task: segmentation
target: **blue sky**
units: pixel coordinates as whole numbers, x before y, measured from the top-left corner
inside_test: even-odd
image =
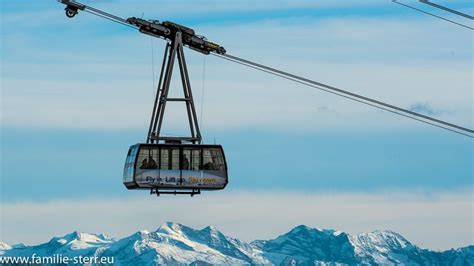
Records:
[[[128,146],[144,140],[153,98],[152,63],[158,75],[163,44],[161,40],[153,40],[154,59],[151,58],[151,39],[132,30],[83,12],[71,20],[64,16],[63,7],[55,1],[1,1],[2,118],[1,129],[1,199],[3,204],[91,199],[132,198],[149,192],[126,191],[121,182],[122,166]],[[459,194],[462,190],[470,201],[473,184],[473,143],[470,139],[370,108],[208,56],[186,51],[198,113],[201,109],[203,65],[205,61],[203,134],[207,143],[216,141],[224,145],[230,171],[230,184],[226,191],[213,193],[287,193],[315,195],[324,194],[382,194],[389,190],[433,197],[446,193]],[[86,1],[91,5],[123,17],[138,16],[170,20],[193,27],[199,33],[224,46],[229,53],[270,65],[326,83],[445,119],[472,128],[472,35],[470,31],[385,1],[203,1],[198,3],[193,1],[166,2],[142,1],[135,3],[118,1]],[[186,134],[184,114],[180,108],[169,107],[166,133]],[[460,11],[473,13],[471,1],[438,1]],[[470,22],[412,1],[403,1],[463,23]],[[433,240],[429,244],[435,247],[440,243]]]

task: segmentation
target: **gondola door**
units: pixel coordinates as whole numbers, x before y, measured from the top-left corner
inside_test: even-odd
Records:
[[[182,183],[181,179],[180,162],[180,149],[177,147],[162,147],[160,153],[160,177],[163,183],[163,186],[168,187],[173,187],[180,186]]]

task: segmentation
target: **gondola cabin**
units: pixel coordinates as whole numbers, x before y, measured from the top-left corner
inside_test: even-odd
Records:
[[[172,191],[176,192],[183,191],[217,190],[224,189],[228,182],[227,166],[223,150],[221,145],[168,144],[135,144],[129,148],[124,168],[123,183],[129,189],[148,189],[155,190],[157,194],[161,191]]]

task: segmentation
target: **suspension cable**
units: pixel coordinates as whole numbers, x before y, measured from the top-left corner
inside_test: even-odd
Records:
[[[151,52],[151,59],[152,77],[152,82],[153,82],[152,86],[153,96],[157,96],[154,94],[156,93],[155,88],[155,70],[154,53],[154,48],[153,37],[150,36]]]
[[[474,20],[474,17],[468,14],[463,13],[458,11],[441,5],[431,2],[428,0],[419,0],[419,2],[429,5],[433,7],[438,8],[451,13],[464,17],[469,19]]]
[[[414,7],[397,1],[398,0],[392,0],[392,2],[400,5],[417,11],[423,13],[437,18],[443,20],[457,25],[471,30],[474,30],[474,28],[451,20],[434,14],[420,9]]]
[[[205,131],[204,130],[203,123],[203,119],[204,101],[204,97],[205,79],[206,61],[206,56],[203,56],[203,65],[202,80],[201,97],[201,103],[200,118],[201,132]]]
[[[139,28],[135,26],[127,23],[126,21],[120,18],[120,20],[118,20],[114,18],[116,16],[111,15],[107,13],[104,12],[100,13],[97,13],[88,9],[85,9],[84,11],[103,18],[123,25],[134,29],[138,29]],[[108,14],[108,15],[101,14],[103,13]],[[109,17],[112,16],[114,16],[113,17]]]
[[[471,134],[474,134],[473,130],[444,121],[421,114],[367,97],[353,93],[331,86],[282,71],[237,57],[227,54],[224,55],[214,54],[213,55],[227,60],[233,62],[255,69],[277,76],[308,86],[321,90],[349,99],[383,110],[402,116],[421,122],[447,130],[459,134],[469,137],[474,138]]]

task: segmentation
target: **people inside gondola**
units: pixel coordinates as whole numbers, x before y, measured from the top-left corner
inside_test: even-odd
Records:
[[[186,154],[183,154],[183,170],[189,170],[190,165],[189,162],[188,158],[187,158]]]
[[[147,169],[148,167],[148,161],[146,157],[145,159],[143,159],[141,164],[140,169]]]
[[[212,170],[219,170],[218,167],[217,157],[214,155],[212,157]]]
[[[147,164],[147,169],[155,169],[157,168],[157,164],[155,160],[150,156],[149,155],[148,166]]]
[[[216,163],[215,163],[216,161],[216,157],[214,156],[212,156],[212,159],[205,164],[203,166],[204,170],[217,170]]]

